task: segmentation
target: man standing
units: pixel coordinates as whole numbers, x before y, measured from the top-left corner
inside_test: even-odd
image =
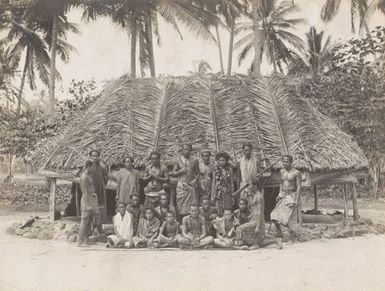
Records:
[[[298,203],[301,193],[301,173],[297,170],[292,167],[293,159],[291,155],[284,155],[282,158],[283,169],[281,169],[280,174],[280,190],[279,194],[277,198],[277,202],[276,206],[271,213],[271,220],[275,225],[277,230],[278,236],[282,237],[281,225],[287,226],[289,228],[290,238],[293,243],[296,237],[296,231],[298,227],[297,218]]]
[[[210,162],[211,152],[208,150],[203,150],[201,153],[201,158],[198,164],[198,171],[197,200],[199,201],[204,197],[206,196],[211,197],[212,186],[213,170],[213,166]]]
[[[81,174],[80,179],[80,188],[82,192],[81,203],[81,211],[82,209],[80,227],[78,237],[78,246],[80,246],[87,240],[89,235],[91,232],[91,226],[93,222],[99,227],[99,213],[97,193],[95,193],[95,188],[90,174],[90,170],[93,165],[91,161],[87,161]]]
[[[176,209],[179,216],[182,217],[188,215],[192,204],[197,203],[195,189],[196,188],[189,184],[195,179],[197,171],[197,164],[195,160],[191,159],[192,145],[190,144],[184,144],[182,150],[182,154],[177,160],[173,170],[169,175],[178,179],[176,189]]]
[[[244,187],[247,184],[251,184],[252,179],[257,175],[258,171],[258,162],[257,158],[252,155],[252,144],[250,143],[245,143],[242,147],[243,151],[243,155],[239,162],[240,176],[241,174],[240,188]],[[241,198],[249,200],[249,199],[248,195],[250,190],[248,186],[247,188],[242,191],[240,199]]]
[[[89,154],[90,159],[92,163],[89,169],[89,173],[91,177],[95,191],[97,195],[98,203],[100,210],[101,219],[101,223],[105,222],[106,216],[107,216],[106,201],[105,185],[107,184],[108,180],[108,172],[106,168],[100,161],[100,152],[97,150],[91,150]]]
[[[130,156],[123,159],[123,166],[120,170],[115,173],[110,175],[110,178],[117,181],[116,201],[123,202],[127,205],[130,201],[130,195],[134,193],[139,193],[141,173],[137,170],[133,168],[134,158]]]
[[[144,189],[145,197],[145,205],[150,205],[156,207],[159,201],[161,194],[165,193],[164,188],[169,182],[168,170],[165,166],[161,165],[160,160],[160,152],[152,152],[150,155],[151,165],[146,168],[143,178],[144,185],[146,185]]]
[[[182,223],[182,237],[178,237],[178,242],[181,248],[185,247],[198,248],[206,247],[214,242],[214,238],[211,236],[207,236],[206,223],[205,218],[199,214],[199,207],[196,205],[190,205],[190,215],[184,217]]]

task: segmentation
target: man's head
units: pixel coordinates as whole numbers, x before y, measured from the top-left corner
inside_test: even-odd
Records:
[[[228,163],[230,159],[230,156],[225,152],[221,152],[216,155],[216,159],[220,167],[225,167]]]
[[[211,152],[207,150],[203,151],[202,150],[201,155],[202,159],[205,164],[209,164],[210,160]]]
[[[199,207],[196,205],[191,205],[190,208],[190,214],[192,218],[197,218],[199,214]]]
[[[167,194],[161,194],[160,199],[160,205],[164,207],[167,207],[169,204],[169,202]]]
[[[127,207],[126,203],[122,202],[119,202],[117,206],[117,209],[119,213],[123,216],[125,214],[126,208]]]
[[[167,222],[171,223],[175,221],[175,216],[172,212],[168,212],[166,218]]]
[[[140,202],[140,199],[138,194],[133,194],[132,193],[131,198],[132,205],[136,207],[139,206]]]
[[[211,205],[210,204],[210,200],[208,196],[203,196],[205,197],[202,197],[201,201],[201,205],[204,211],[205,209],[205,211],[209,210]]]
[[[226,221],[230,221],[232,218],[232,210],[230,209],[224,209],[223,214],[224,217]]]
[[[242,211],[246,210],[248,205],[248,201],[245,199],[241,198],[239,202],[239,210]]]
[[[192,150],[192,145],[190,144],[184,144],[182,148],[182,154],[185,158],[189,158],[191,154]]]
[[[132,169],[133,167],[134,160],[133,157],[129,156],[125,158],[124,158],[123,162],[124,168],[128,169]]]
[[[160,164],[160,153],[158,152],[152,152],[150,155],[151,164],[154,166],[158,167]]]
[[[284,168],[288,170],[289,169],[291,168],[293,160],[293,157],[290,155],[283,155],[282,158],[282,163]]]
[[[145,217],[147,220],[151,220],[154,216],[154,210],[152,208],[148,207],[147,209],[146,207],[145,213]]]
[[[97,150],[92,150],[89,152],[89,156],[92,161],[95,162],[99,161],[100,156],[100,152]]]
[[[252,154],[252,144],[249,142],[242,145],[242,147],[244,156],[248,159],[250,159]]]

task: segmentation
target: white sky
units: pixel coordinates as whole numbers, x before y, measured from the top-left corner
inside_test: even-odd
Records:
[[[68,35],[68,41],[77,48],[77,52],[72,53],[68,64],[63,64],[59,59],[56,63],[64,81],[57,83],[57,95],[61,98],[65,97],[67,89],[72,79],[79,80],[88,80],[94,78],[100,84],[129,72],[130,68],[130,47],[127,35],[124,31],[113,24],[106,18],[99,19],[95,22],[85,23],[81,21],[81,11],[72,11],[69,15],[69,21],[79,24],[81,35]],[[204,60],[210,64],[214,73],[220,70],[218,50],[215,44],[198,38],[193,34],[181,28],[184,39],[180,39],[179,35],[168,25],[160,22],[160,31],[162,42],[162,47],[155,47],[156,74],[177,75],[184,75],[189,71],[194,71],[194,63]],[[340,12],[332,22],[327,25],[323,24],[320,18],[321,8],[324,2],[320,0],[296,0],[301,10],[295,16],[306,18],[310,25],[314,25],[319,30],[325,30],[332,35],[333,40],[352,38],[350,31],[350,13],[349,6],[350,0],[342,0],[342,6]],[[225,70],[227,66],[227,54],[229,38],[229,33],[222,28],[220,31],[223,47]],[[233,71],[239,73],[245,73],[251,62],[247,62],[239,68],[237,58],[239,51],[235,51],[233,58]],[[378,13],[371,18],[369,25],[373,28],[378,25],[385,25],[385,16]],[[301,26],[298,31],[302,36],[308,30],[308,26]],[[27,99],[31,99],[35,93],[26,91]],[[37,92],[45,88],[40,83]]]

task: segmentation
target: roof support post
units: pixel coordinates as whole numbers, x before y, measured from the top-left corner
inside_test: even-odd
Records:
[[[343,192],[344,208],[344,216],[346,220],[348,217],[348,199],[347,186],[345,182],[343,185]]]
[[[301,192],[303,191],[300,191],[298,199],[297,213],[298,217],[298,222],[301,227],[303,222],[302,215],[302,194]]]
[[[317,210],[318,210],[318,198],[317,189],[317,185],[313,185],[314,201],[314,209]]]
[[[49,216],[51,221],[53,221],[55,220],[56,198],[57,182],[57,178],[55,177],[49,177],[48,179],[49,181],[50,187],[50,191],[49,210]]]
[[[358,197],[355,183],[352,183],[352,190],[353,198],[352,196],[353,202],[353,217],[354,221],[357,221],[359,217],[358,212],[358,206],[357,199]]]
[[[76,215],[79,216],[81,215],[80,208],[80,203],[79,190],[79,186],[76,182],[75,185],[75,195],[76,203],[75,201],[76,209]]]

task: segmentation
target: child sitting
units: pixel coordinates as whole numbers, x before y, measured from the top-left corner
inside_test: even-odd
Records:
[[[126,204],[123,202],[119,202],[118,205],[117,214],[113,218],[114,232],[115,234],[108,236],[107,241],[107,247],[114,247],[118,248],[123,247],[131,248],[133,245],[132,237],[133,239],[133,222],[132,215],[126,211]]]
[[[154,243],[155,239],[158,235],[160,226],[160,221],[155,215],[153,208],[147,207],[144,213],[144,217],[140,218],[138,228],[137,234],[133,238],[133,242],[135,247],[141,247],[156,248],[158,243]]]
[[[210,204],[210,199],[208,196],[204,196],[201,200],[200,215],[204,217],[206,221],[206,228],[208,235],[214,236],[215,238],[215,228],[213,227],[213,223],[218,216],[218,212],[217,209]]]
[[[156,240],[156,241],[159,245],[159,247],[177,247],[178,245],[178,239],[180,236],[179,231],[180,233],[180,229],[179,224],[175,219],[175,214],[172,212],[168,212],[170,213],[167,213],[166,219],[162,226],[160,230],[159,236]]]
[[[235,210],[234,213],[234,217],[236,220],[238,225],[241,225],[248,222],[249,220],[250,215],[250,211],[248,207],[248,201],[245,199],[241,198],[239,202],[239,209]]]
[[[214,223],[214,228],[217,230],[216,239],[214,239],[214,243],[217,247],[224,248],[232,248],[235,235],[235,226],[233,217],[231,209],[224,209],[224,213],[223,211],[224,216],[221,218],[217,219]]]

